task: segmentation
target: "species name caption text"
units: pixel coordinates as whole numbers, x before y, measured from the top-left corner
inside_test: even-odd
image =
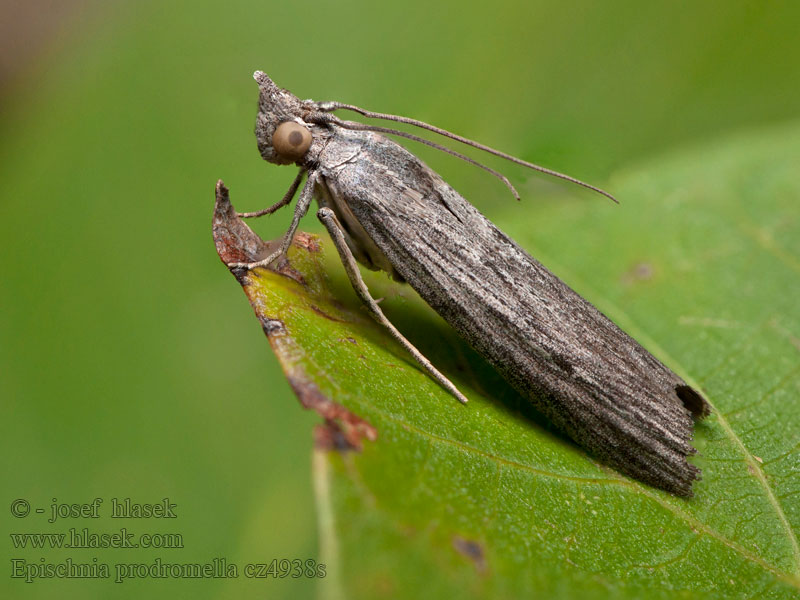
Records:
[[[47,524],[70,525],[60,532],[13,532],[9,534],[13,551],[59,552],[57,560],[50,560],[44,557],[11,557],[11,578],[30,583],[38,580],[61,579],[86,579],[113,580],[116,584],[132,579],[211,579],[243,577],[249,579],[322,578],[326,577],[326,565],[310,558],[274,558],[260,562],[237,564],[219,556],[203,562],[182,562],[175,559],[165,560],[159,557],[140,562],[105,562],[96,556],[82,557],[65,557],[59,551],[66,550],[152,549],[174,551],[184,549],[184,534],[176,532],[132,532],[125,526],[109,531],[99,532],[79,524],[81,520],[106,518],[132,520],[138,525],[144,518],[154,525],[153,519],[165,520],[178,519],[178,504],[166,498],[154,503],[141,503],[128,498],[111,498],[109,502],[99,497],[84,503],[63,502],[56,498],[45,508],[34,506],[26,499],[16,499],[11,503],[10,513],[18,519],[40,516]]]

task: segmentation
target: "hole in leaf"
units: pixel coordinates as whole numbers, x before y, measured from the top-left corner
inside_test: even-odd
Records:
[[[700,418],[709,414],[710,410],[706,400],[698,392],[688,385],[679,385],[674,389],[677,395],[684,405],[692,414],[696,418]]]

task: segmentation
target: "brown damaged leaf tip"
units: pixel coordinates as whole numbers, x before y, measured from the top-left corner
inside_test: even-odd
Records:
[[[344,430],[335,422],[327,420],[324,424],[316,425],[313,430],[314,446],[316,449],[328,452],[338,452],[343,453],[351,451],[361,451],[360,447],[353,444],[348,438]]]
[[[230,268],[230,264],[256,262],[268,256],[278,245],[278,241],[264,241],[239,217],[230,201],[229,190],[224,184],[222,180],[218,180],[216,187],[216,198],[212,226],[213,239],[219,256],[224,264]],[[293,241],[293,246],[302,248],[310,252],[317,252],[321,249],[315,236],[298,231]],[[270,269],[304,284],[305,282],[301,274],[292,268],[284,259]],[[232,272],[239,279],[246,271],[240,268],[232,268]]]
[[[216,185],[216,199],[212,225],[213,237],[218,254],[225,265],[244,262],[255,262],[261,257],[267,256],[271,245],[265,242],[246,225],[237,215],[230,201],[228,189],[220,179]]]
[[[296,232],[293,242],[295,246],[303,248],[312,253],[316,253],[320,251],[320,245],[318,239],[315,235],[304,232]]]
[[[334,450],[350,450],[361,451],[363,446],[362,440],[376,441],[377,437],[377,430],[369,423],[351,412],[343,406],[333,401],[322,393],[312,382],[290,375],[288,381],[304,408],[313,410],[325,419],[325,425],[315,428],[315,445],[319,448]]]

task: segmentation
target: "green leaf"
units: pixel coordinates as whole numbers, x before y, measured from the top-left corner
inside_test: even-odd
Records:
[[[493,220],[690,383],[702,387],[714,406],[714,414],[696,427],[694,462],[704,470],[693,499],[680,499],[627,478],[599,464],[545,423],[409,289],[372,273],[365,279],[389,318],[471,399],[461,406],[434,382],[359,308],[337,262],[325,258],[313,238],[302,235],[281,272],[236,272],[303,404],[319,409],[329,424],[318,432],[314,461],[322,552],[328,575],[322,587],[323,597],[478,597],[695,598],[797,598],[800,581],[800,552],[797,535],[800,518],[800,403],[800,229],[798,222],[800,125],[795,123],[685,151],[619,175],[608,187],[623,201],[619,208],[590,197],[538,199],[494,211]],[[245,233],[253,257],[264,251]]]

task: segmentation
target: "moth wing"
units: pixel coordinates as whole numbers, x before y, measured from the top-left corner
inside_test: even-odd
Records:
[[[330,151],[351,155],[347,160],[323,162],[323,176],[330,193],[346,206],[365,233],[400,276],[508,380],[523,395],[571,437],[607,463],[636,478],[679,495],[690,496],[693,482],[701,471],[686,460],[695,450],[690,444],[694,417],[707,416],[710,407],[702,396],[502,232],[420,160],[399,145],[375,133],[349,132]]]

